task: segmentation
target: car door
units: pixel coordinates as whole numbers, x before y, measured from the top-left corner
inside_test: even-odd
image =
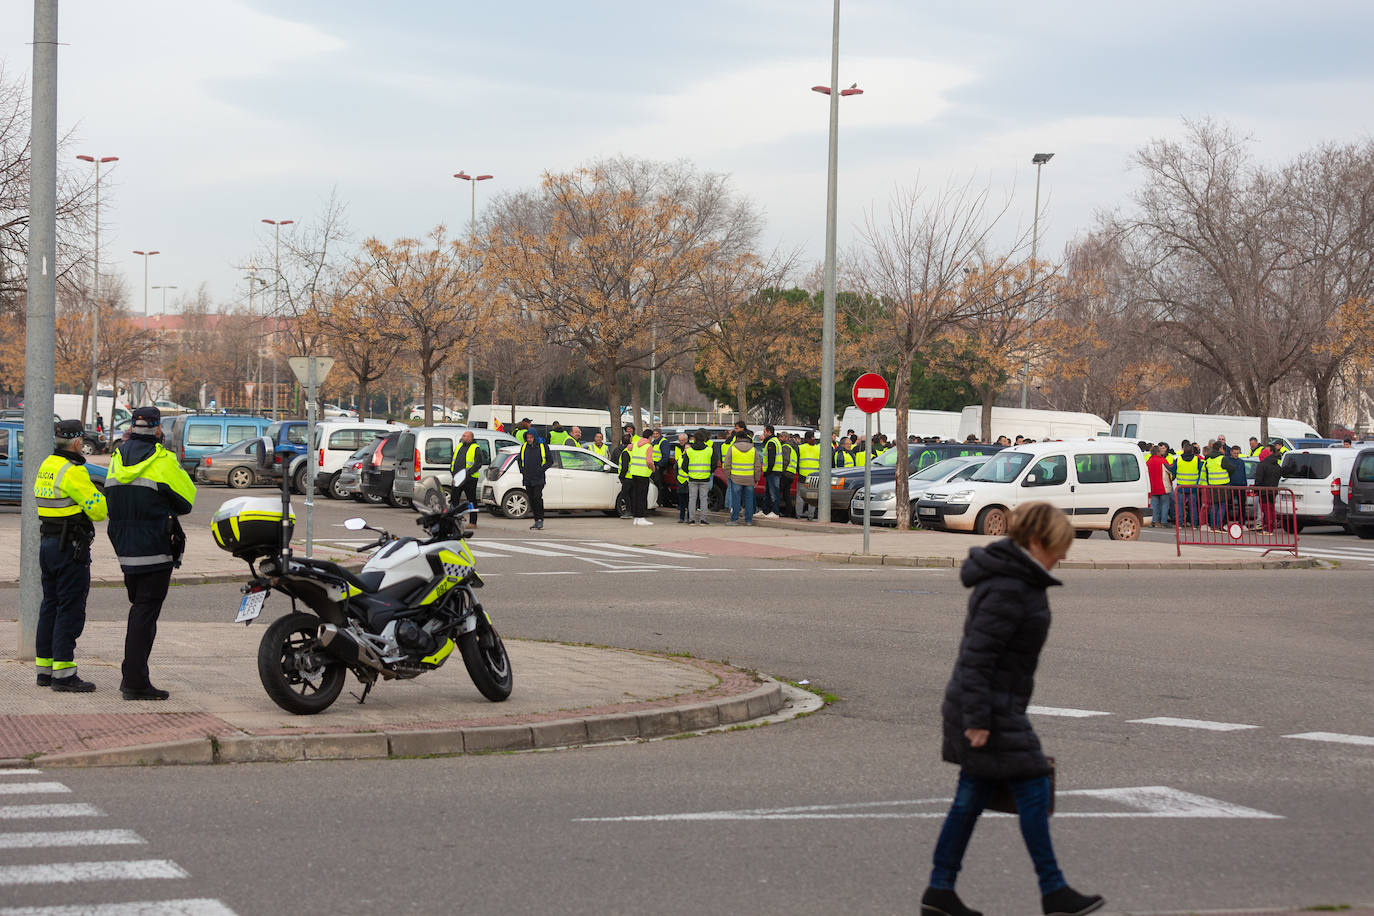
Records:
[[[1069,467],[1070,463],[1068,455],[1061,453],[1040,456],[1024,474],[1017,490],[1019,502],[1034,501],[1046,501],[1073,517],[1075,508],[1075,481]]]
[[[404,432],[400,437],[397,443],[394,462],[395,474],[393,485],[394,491],[400,497],[411,498],[414,491],[414,467],[417,438],[414,432]]]
[[[21,482],[22,475],[16,438],[17,430],[9,428],[0,428],[0,501],[19,503],[22,497]]]
[[[562,453],[554,450],[550,446],[550,464],[545,475],[546,480],[543,497],[546,508],[553,509],[567,508],[562,467]]]
[[[607,464],[591,453],[580,451],[563,451],[558,453],[561,464],[560,476],[563,484],[563,501],[566,508],[608,510],[614,508],[614,501],[620,490],[617,474],[607,471]]]

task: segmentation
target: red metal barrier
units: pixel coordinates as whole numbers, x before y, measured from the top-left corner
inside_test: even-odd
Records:
[[[1248,486],[1176,486],[1174,493],[1174,517],[1177,553],[1181,555],[1182,545],[1244,547],[1264,547],[1264,556],[1273,551],[1283,551],[1298,556],[1298,530],[1295,498],[1292,489]]]

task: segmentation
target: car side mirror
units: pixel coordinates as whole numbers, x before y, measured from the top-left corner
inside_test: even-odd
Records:
[[[1033,486],[1037,484],[1038,480],[1036,474],[1028,474],[1022,486]]]
[[[343,521],[343,526],[347,529],[353,531],[364,530],[367,526],[366,521],[360,517],[353,517]]]
[[[258,438],[251,448],[252,453],[256,455],[258,463],[259,470],[266,470],[271,468],[273,464],[274,450],[274,446],[272,440],[268,437],[263,436]]]

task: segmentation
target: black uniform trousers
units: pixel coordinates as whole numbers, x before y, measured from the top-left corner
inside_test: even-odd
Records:
[[[38,617],[34,654],[39,658],[48,658],[60,662],[73,662],[76,642],[83,632],[86,618],[86,605],[90,584],[91,550],[83,535],[79,541],[69,537],[46,536],[41,538],[40,557],[42,596]]]
[[[537,521],[542,521],[544,518],[544,504],[543,493],[545,485],[541,483],[537,485],[527,484],[526,486],[529,502],[531,515]]]
[[[172,568],[144,573],[124,573],[127,596],[131,603],[127,625],[121,683],[121,689],[141,690],[150,687],[148,661],[156,635],[158,618],[169,589]]]

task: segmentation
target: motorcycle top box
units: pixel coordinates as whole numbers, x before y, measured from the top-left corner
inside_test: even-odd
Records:
[[[274,498],[238,497],[224,502],[211,518],[211,530],[217,545],[241,559],[277,554],[282,542],[282,500]],[[295,516],[292,510],[286,525],[288,539],[294,528]]]

